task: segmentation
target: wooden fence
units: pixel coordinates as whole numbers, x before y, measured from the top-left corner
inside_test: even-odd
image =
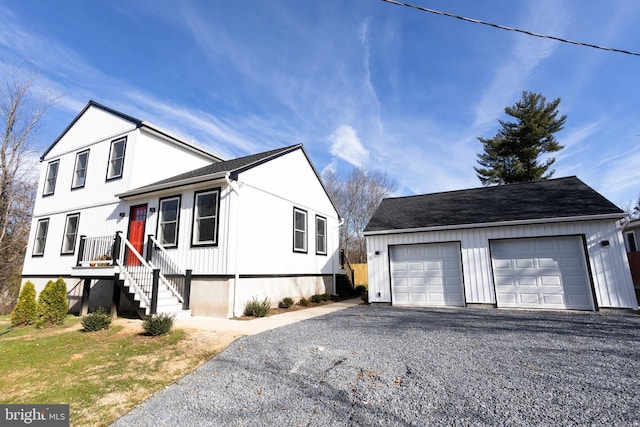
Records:
[[[361,285],[368,286],[368,266],[365,262],[360,264],[352,264],[355,276],[354,280],[355,282],[355,286]]]

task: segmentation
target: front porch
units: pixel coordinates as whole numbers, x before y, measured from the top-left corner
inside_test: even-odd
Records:
[[[121,292],[127,298],[141,318],[158,313],[189,314],[189,306],[191,283],[191,270],[183,270],[172,260],[161,245],[150,235],[147,239],[145,258],[140,252],[144,252],[144,246],[138,244],[138,249],[118,232],[113,236],[103,236],[95,237],[81,236],[76,264],[72,269],[72,276],[83,280],[83,288],[81,306],[81,315],[87,314],[92,280],[113,280],[113,296],[111,304],[111,313],[115,316],[119,305]]]

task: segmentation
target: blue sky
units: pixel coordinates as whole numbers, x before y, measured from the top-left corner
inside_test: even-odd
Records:
[[[162,0],[100,1],[0,0],[0,64],[28,62],[38,70],[42,87],[63,95],[43,122],[43,146],[47,146],[91,99],[169,130],[227,159],[302,142],[318,170],[332,168],[345,175],[353,165],[384,171],[398,183],[396,196],[479,187],[473,168],[481,148],[476,136],[493,137],[505,106],[515,103],[523,90],[543,93],[549,100],[561,97],[560,112],[568,116],[565,129],[556,136],[566,149],[556,154],[555,177],[576,175],[618,205],[633,203],[640,192],[640,57],[576,46],[473,24],[375,0],[166,1]],[[414,0],[413,4],[559,37],[640,52],[640,3],[636,0],[455,0]]]

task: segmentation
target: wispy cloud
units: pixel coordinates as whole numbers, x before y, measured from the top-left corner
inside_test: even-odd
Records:
[[[330,141],[332,142],[330,151],[332,155],[341,159],[357,167],[363,167],[369,159],[369,151],[365,149],[353,128],[347,125],[342,125],[336,129],[334,133],[329,136]]]

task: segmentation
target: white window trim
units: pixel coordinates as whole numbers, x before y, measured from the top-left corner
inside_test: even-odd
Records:
[[[112,141],[111,142],[109,157],[107,168],[107,181],[121,178],[123,176],[124,168],[124,161],[126,154],[126,149],[127,137],[122,137],[124,138],[119,138]],[[111,175],[111,164],[118,160],[122,160],[120,169],[118,174]],[[123,150],[122,157],[113,158],[115,151],[114,146],[119,143],[123,143]]]
[[[316,227],[316,254],[321,255],[327,255],[327,220],[324,216],[316,215],[316,223],[315,221]],[[321,237],[324,247],[324,251],[318,249],[318,241]],[[318,227],[318,221],[321,221],[323,224],[322,228]],[[320,233],[322,230],[323,234]]]
[[[69,214],[66,218],[62,242],[61,255],[73,255],[75,252],[76,245],[78,233],[80,212],[73,214]],[[76,228],[75,233],[73,236],[73,242],[71,248],[65,251],[65,243],[67,240],[68,230],[70,219],[76,217]]]
[[[158,216],[157,239],[163,247],[170,248],[176,248],[178,245],[178,233],[180,212],[181,196],[172,196],[161,199],[159,203]],[[176,215],[176,219],[169,221],[163,221],[163,211],[162,207],[165,202],[169,202],[177,199]],[[168,243],[164,242],[163,237],[164,239],[163,224],[175,223],[174,243]]]
[[[191,246],[214,246],[218,244],[218,230],[219,220],[220,198],[220,188],[209,190],[199,191],[194,194],[193,216],[192,229],[192,233]],[[214,214],[209,216],[201,217],[198,216],[198,205],[197,201],[200,196],[208,195],[209,194],[215,194],[216,208]],[[199,220],[203,219],[214,219],[214,233],[213,240],[199,241],[196,240],[199,233]]]
[[[307,228],[308,230],[308,216],[306,211],[299,208],[294,207],[293,218],[293,251],[299,253],[307,253],[308,243]],[[296,228],[296,218],[297,214],[302,214],[304,217],[304,229],[300,229]],[[303,247],[296,247],[296,236],[301,232],[303,236]]]
[[[76,160],[75,162],[72,183],[72,189],[84,188],[86,182],[88,166],[89,150],[84,150],[76,154]],[[79,160],[82,155],[86,155],[85,165],[84,169],[78,169],[79,164]],[[78,172],[81,170],[85,171],[84,172],[83,180],[82,184],[78,184]]]
[[[59,159],[47,163],[48,164],[43,191],[43,196],[49,196],[54,194],[57,180],[57,176],[59,171]],[[54,176],[50,176],[53,164],[57,165],[56,166],[56,172]],[[53,181],[53,185],[49,186],[49,181]]]
[[[48,231],[49,225],[49,217],[44,219],[40,219],[37,224],[33,249],[32,256],[43,256],[45,250]],[[38,240],[40,239],[42,240],[41,251],[35,252],[38,247]],[[44,226],[46,227],[42,237],[38,237],[40,236],[43,224],[47,224]]]

